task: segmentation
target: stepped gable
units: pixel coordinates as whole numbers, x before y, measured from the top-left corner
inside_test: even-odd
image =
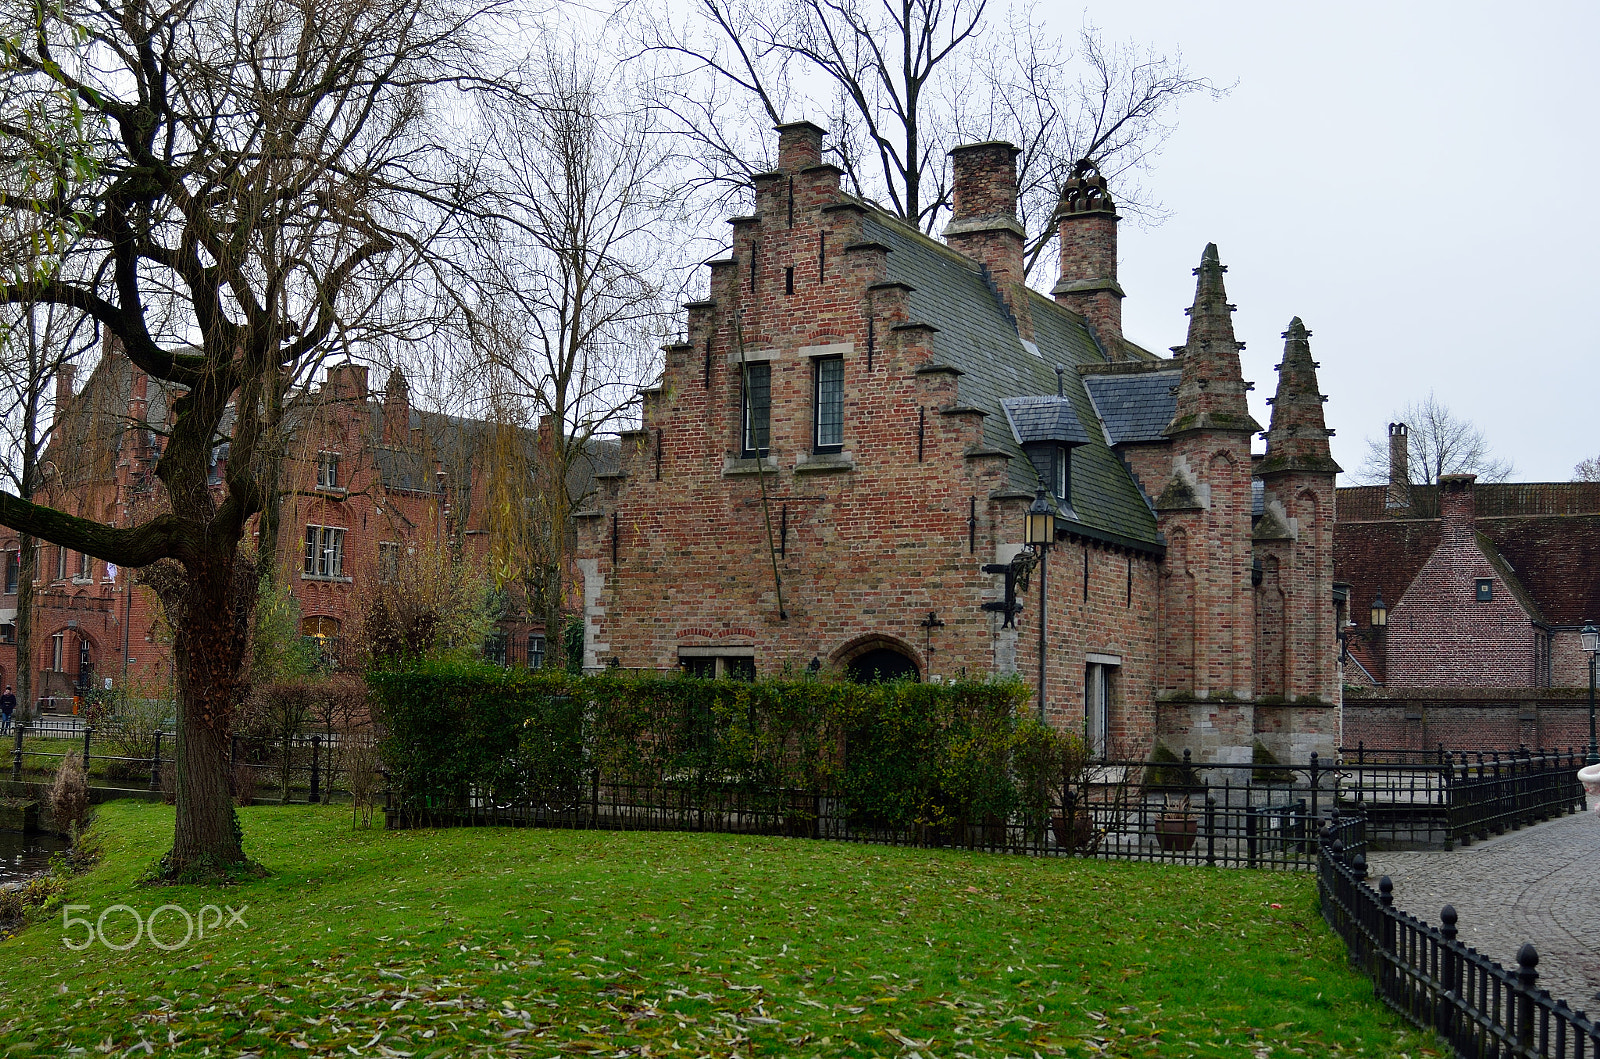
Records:
[[[1278,367],[1279,378],[1276,396],[1269,402],[1272,406],[1271,424],[1266,434],[1266,454],[1253,471],[1258,478],[1293,472],[1337,474],[1341,469],[1331,456],[1328,441],[1331,432],[1326,426],[1322,407],[1327,397],[1319,392],[1315,363],[1311,357],[1308,332],[1299,317],[1294,317],[1283,336],[1286,340],[1283,360]]]
[[[863,216],[863,239],[887,245],[887,280],[909,285],[908,317],[938,328],[929,338],[936,362],[958,369],[958,405],[983,411],[984,446],[1009,454],[1010,487],[1030,494],[1042,484],[1016,439],[1001,401],[1009,397],[1056,397],[1058,382],[1057,363],[1066,369],[1060,379],[1063,395],[1089,440],[1072,451],[1072,507],[1077,519],[1063,519],[1063,529],[1151,550],[1160,548],[1154,517],[1125,466],[1106,443],[1078,367],[1106,362],[1080,317],[1032,291],[1028,295],[1036,342],[1023,343],[1003,300],[976,264],[874,208]]]
[[[1164,432],[1167,438],[1196,431],[1255,433],[1262,429],[1249,413],[1239,354],[1242,344],[1235,339],[1231,316],[1234,307],[1228,303],[1223,278],[1226,267],[1221,264],[1215,243],[1206,246],[1199,266],[1193,271],[1197,278],[1196,296],[1191,308],[1188,335],[1181,358],[1182,375],[1173,418]]]

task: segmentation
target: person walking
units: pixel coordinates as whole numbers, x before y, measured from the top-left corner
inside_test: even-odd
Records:
[[[11,686],[7,684],[3,694],[0,694],[0,736],[9,731],[12,725],[13,715],[17,705],[17,699]]]

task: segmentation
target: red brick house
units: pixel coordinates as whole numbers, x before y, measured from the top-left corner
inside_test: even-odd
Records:
[[[885,674],[930,679],[1014,673],[1042,690],[1042,712],[1055,725],[1085,730],[1099,748],[1143,754],[1155,739],[1208,760],[1249,760],[1257,741],[1285,759],[1332,749],[1337,729],[1337,649],[1332,574],[1334,465],[1305,327],[1291,322],[1264,456],[1251,458],[1251,419],[1217,250],[1204,250],[1187,339],[1172,358],[1158,357],[1122,335],[1114,205],[1103,178],[1082,165],[1060,203],[1061,270],[1050,299],[1026,287],[1011,145],[983,143],[954,150],[954,212],[941,244],[840,190],[840,170],[822,161],[822,129],[800,122],[779,127],[779,169],[755,177],[755,215],[733,218],[730,256],[711,263],[708,297],[689,304],[685,339],[668,347],[662,380],[646,392],[642,428],[624,436],[622,464],[578,518],[588,665],[767,675],[829,665],[862,677]],[[1027,511],[1040,490],[1054,518],[1054,542],[1017,599],[1021,614],[1005,614]]]
[[[277,570],[299,605],[302,635],[316,638],[332,661],[340,659],[364,590],[398,575],[405,552],[431,547],[481,556],[486,546],[485,483],[491,428],[487,424],[414,408],[403,375],[393,371],[382,394],[368,389],[368,368],[348,363],[331,366],[321,387],[294,396],[286,409],[292,439],[283,471]],[[39,545],[32,649],[34,693],[50,709],[71,710],[73,699],[109,680],[131,680],[156,690],[170,684],[170,660],[154,595],[112,565],[48,543]],[[111,349],[77,392],[70,372],[58,379],[55,421],[48,451],[45,501],[116,525],[142,522],[162,503],[154,469],[171,394]],[[6,570],[0,604],[0,681],[16,683],[15,623],[20,562],[16,534],[0,527]],[[511,607],[488,649],[502,661],[537,664],[543,654],[544,628]],[[228,445],[217,445],[212,473],[218,483],[228,457]]]
[[[1588,743],[1588,659],[1578,637],[1586,619],[1600,620],[1600,483],[1477,483],[1473,475],[1445,475],[1436,486],[1407,483],[1404,424],[1390,427],[1393,468],[1389,485],[1339,489],[1334,575],[1349,586],[1351,664],[1346,667],[1346,743],[1509,749],[1520,745],[1564,748]],[[1382,601],[1385,624],[1372,623],[1376,601]]]

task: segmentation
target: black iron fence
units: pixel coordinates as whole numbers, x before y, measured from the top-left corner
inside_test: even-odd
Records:
[[[242,802],[258,797],[282,802],[316,803],[375,790],[379,772],[374,741],[368,735],[333,733],[271,737],[233,736],[230,743],[229,762],[235,794]],[[15,726],[9,755],[11,780],[48,781],[67,757],[75,757],[83,767],[93,788],[169,791],[174,778],[176,737],[171,731],[127,732],[112,726],[93,726],[66,719],[43,718]]]
[[[1520,949],[1517,970],[1510,970],[1458,941],[1455,909],[1445,905],[1438,928],[1393,907],[1393,883],[1385,876],[1375,893],[1367,883],[1363,842],[1353,839],[1350,816],[1336,816],[1322,833],[1319,860],[1319,894],[1325,920],[1344,940],[1353,963],[1372,979],[1376,995],[1418,1027],[1438,1033],[1462,1059],[1495,1059],[1538,1056],[1553,1059],[1593,1059],[1600,1054],[1600,1025],[1538,987],[1538,954],[1531,942]]]
[[[895,845],[957,848],[1036,855],[1069,855],[1308,872],[1314,867],[1317,829],[1309,802],[1241,788],[1189,789],[1180,799],[1105,776],[1068,795],[1048,812],[1017,811],[1006,816],[966,814],[958,806],[910,827],[891,827],[853,808],[834,788],[773,790],[738,782],[631,783],[614,781],[591,769],[580,785],[513,802],[498,803],[491,792],[469,791],[458,797],[408,799],[392,789],[385,798],[386,817],[390,828],[453,826],[532,826],[626,830],[664,830],[776,835]]]
[[[539,826],[777,834],[909,845],[953,846],[1025,853],[1310,871],[1316,862],[1316,822],[1337,806],[1360,811],[1362,844],[1444,848],[1583,809],[1583,790],[1575,775],[1582,762],[1575,753],[1529,752],[1469,762],[1464,755],[1446,755],[1447,763],[1366,762],[1323,765],[1314,753],[1307,765],[1195,763],[1188,754],[1175,763],[1109,762],[1093,765],[1052,797],[1049,811],[1016,810],[1003,817],[949,804],[912,827],[886,828],[853,809],[837,789],[769,789],[731,777],[718,781],[670,778],[634,783],[589,769],[583,782],[557,791],[526,783],[533,796],[501,800],[491,791],[467,789],[449,797],[414,797],[395,789],[384,795],[390,826]]]

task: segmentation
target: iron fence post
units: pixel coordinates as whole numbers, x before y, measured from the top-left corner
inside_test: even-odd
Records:
[[[591,827],[598,828],[599,804],[600,770],[597,768],[593,768],[590,775],[591,783],[591,796],[590,800],[591,812]]]
[[[1254,805],[1246,806],[1246,829],[1247,861],[1249,867],[1253,868],[1257,866],[1258,809]]]
[[[151,770],[149,790],[154,791],[161,790],[161,750],[162,732],[158,728],[154,734],[155,739]]]
[[[1396,949],[1395,914],[1393,910],[1393,883],[1389,876],[1385,875],[1380,879],[1379,888],[1380,913],[1382,920],[1379,933],[1381,954],[1379,973],[1377,977],[1381,995],[1387,998],[1390,994],[1391,968]]]
[[[1311,814],[1314,820],[1319,818],[1319,754],[1313,750],[1310,755],[1310,763],[1309,770],[1311,793]]]
[[[1518,1055],[1531,1057],[1538,1055],[1533,1034],[1534,993],[1538,974],[1536,968],[1540,958],[1533,943],[1525,943],[1517,953],[1518,968],[1515,974],[1517,983],[1515,1036]]]
[[[26,725],[26,721],[19,721],[15,727],[14,739],[15,741],[12,768],[12,782],[20,782],[21,779],[24,729]]]
[[[1216,808],[1216,799],[1208,790],[1205,801],[1206,827],[1206,861],[1208,866],[1215,866]]]
[[[1456,1008],[1461,998],[1461,965],[1457,952],[1457,913],[1452,905],[1445,905],[1441,911],[1441,935],[1444,940],[1440,983],[1444,992],[1437,1002],[1435,1025],[1438,1033],[1448,1041],[1453,1041]]]
[[[320,735],[312,735],[311,741],[312,752],[311,761],[309,803],[316,804],[321,801],[320,784],[320,748],[322,739]]]

